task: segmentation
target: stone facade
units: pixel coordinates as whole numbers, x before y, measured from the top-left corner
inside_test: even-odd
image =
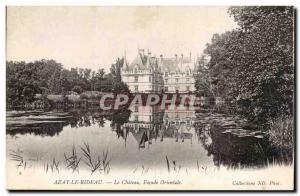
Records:
[[[185,93],[194,92],[195,90],[194,69],[194,64],[192,61],[191,55],[188,57],[184,57],[182,54],[179,58],[175,53],[175,57],[171,58],[164,58],[161,54],[160,59],[160,64],[162,68],[163,77],[164,81],[164,91],[167,93],[174,93],[178,92],[181,93]]]
[[[151,93],[149,92],[159,93],[163,92],[168,93],[187,93],[195,91],[194,68],[194,64],[192,61],[191,54],[189,57],[185,57],[182,55],[178,58],[176,54],[173,58],[165,58],[161,54],[159,58],[151,56],[150,51],[146,56],[143,49],[139,49],[138,54],[131,64],[128,64],[125,57],[123,66],[121,72],[122,81],[128,85],[131,92],[136,93]]]

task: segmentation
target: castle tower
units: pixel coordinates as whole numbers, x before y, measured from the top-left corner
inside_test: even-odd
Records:
[[[126,57],[126,49],[124,52],[124,59],[122,69],[128,70],[128,63]]]

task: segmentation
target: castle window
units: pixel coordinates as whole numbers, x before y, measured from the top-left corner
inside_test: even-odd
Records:
[[[165,72],[165,76],[168,77],[168,72]]]
[[[150,76],[149,78],[149,82],[152,82],[152,77]]]
[[[135,112],[138,112],[138,106],[135,106]]]
[[[168,91],[168,87],[165,87],[165,91],[167,92]]]
[[[168,79],[165,79],[165,83],[168,83]]]
[[[135,115],[135,121],[138,121],[138,115]]]
[[[177,84],[179,80],[178,79],[177,77],[175,80]]]
[[[138,76],[135,76],[135,82],[138,82]]]
[[[187,82],[189,82],[189,78],[187,78]]]
[[[187,91],[190,91],[190,89],[188,85],[186,88]]]
[[[138,90],[138,86],[136,84],[135,89],[136,93]]]

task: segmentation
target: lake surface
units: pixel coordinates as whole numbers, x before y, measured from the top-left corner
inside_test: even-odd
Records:
[[[278,153],[271,149],[265,135],[260,131],[242,129],[244,120],[239,117],[219,114],[197,113],[191,108],[183,106],[161,110],[157,107],[143,106],[137,106],[120,111],[106,112],[95,110],[82,111],[78,110],[70,111],[30,111],[26,112],[12,111],[7,111],[7,131],[6,138],[8,159],[18,165],[20,161],[17,157],[22,157],[21,159],[34,167],[45,167],[45,164],[50,164],[54,161],[63,165],[67,157],[71,156],[73,148],[82,160],[79,164],[81,168],[88,169],[87,161],[83,154],[83,150],[88,144],[93,162],[97,160],[98,156],[101,160],[107,154],[111,169],[134,171],[138,167],[166,169],[171,166],[175,168],[193,168],[197,167],[212,168],[222,166],[231,167],[251,167],[255,168],[264,167],[273,163],[291,160],[287,155],[279,158]]]

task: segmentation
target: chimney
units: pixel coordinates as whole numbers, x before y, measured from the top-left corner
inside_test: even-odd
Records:
[[[183,60],[183,54],[181,54],[181,57],[180,62],[182,66]]]
[[[158,64],[160,66],[162,66],[163,59],[163,55],[161,53],[160,56]]]
[[[123,66],[122,65],[123,69],[128,69],[128,66],[126,56],[126,49],[124,52],[124,57],[123,61],[124,59]]]
[[[163,59],[163,55],[161,53],[160,55],[159,62],[162,63]]]
[[[147,61],[146,65],[147,63],[147,67],[150,67],[150,64],[151,52],[148,51]]]
[[[139,54],[143,56],[144,56],[144,49],[138,49]]]

